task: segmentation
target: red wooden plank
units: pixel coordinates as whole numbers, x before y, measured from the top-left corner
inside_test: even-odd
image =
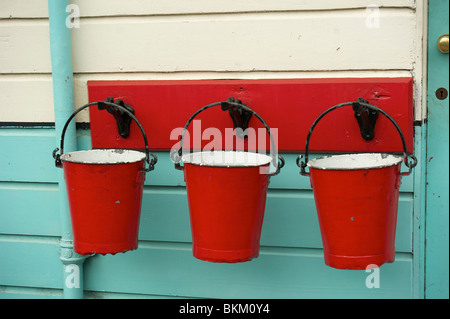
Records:
[[[122,99],[134,108],[136,116],[143,126],[147,135],[150,149],[157,150],[169,150],[180,139],[177,135],[171,140],[171,132],[176,128],[182,128],[190,116],[201,107],[211,103],[225,100],[230,96],[240,99],[258,113],[278,136],[278,150],[283,151],[302,151],[305,147],[306,136],[312,123],[323,111],[339,103],[355,101],[359,96],[387,112],[397,122],[404,134],[409,152],[413,151],[413,115],[412,78],[342,78],[320,79],[274,79],[252,80],[193,80],[171,81],[88,81],[89,102],[104,100],[109,96]],[[386,152],[402,151],[401,140],[396,130],[389,120],[380,114],[375,129],[375,137],[369,143],[362,138],[351,105],[334,111],[325,116],[315,129],[310,142],[310,150],[316,152],[339,151],[363,151]],[[143,148],[141,133],[133,122],[130,136],[125,139],[118,136],[115,120],[109,113],[90,107],[90,113],[92,144],[94,148]],[[232,128],[232,121],[228,114],[217,107],[202,112],[198,117],[202,132],[209,127],[214,127],[224,133],[226,128]],[[263,127],[256,117],[251,118],[250,127],[256,128]],[[203,139],[202,147],[212,141]],[[193,123],[188,131],[193,134]]]

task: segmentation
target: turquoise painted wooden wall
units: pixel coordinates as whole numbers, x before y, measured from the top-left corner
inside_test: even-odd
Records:
[[[190,228],[186,193],[182,172],[175,170],[167,153],[157,153],[159,160],[156,170],[148,174],[145,186],[139,237],[139,247],[136,251],[106,256],[96,255],[87,259],[84,266],[85,298],[141,298],[204,298],[419,298],[422,290],[420,256],[421,234],[419,228],[421,218],[420,184],[421,170],[419,165],[411,176],[403,179],[400,198],[396,244],[396,262],[380,267],[380,287],[368,289],[365,281],[370,273],[363,270],[339,270],[328,267],[323,263],[322,246],[313,197],[308,178],[300,176],[295,161],[298,154],[284,154],[286,165],[278,176],[272,178],[268,195],[265,219],[262,232],[260,257],[252,261],[239,264],[222,264],[203,262],[192,257]],[[57,173],[51,153],[57,145],[53,127],[20,128],[1,127],[0,135],[0,298],[62,298],[63,270],[59,255],[60,222],[56,178]],[[79,149],[90,149],[89,130],[78,130]],[[416,154],[421,164],[421,130],[417,129],[415,141]]]
[[[436,43],[441,35],[449,33],[449,1],[441,0],[434,0],[429,2],[428,55],[428,90],[427,95],[428,107],[427,148],[426,201],[427,205],[426,210],[426,252],[425,297],[430,298],[449,298],[449,169],[449,98],[442,100],[438,99],[435,92],[441,87],[449,89],[449,55],[439,51]]]

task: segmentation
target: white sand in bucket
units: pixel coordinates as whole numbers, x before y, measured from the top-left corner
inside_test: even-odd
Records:
[[[243,167],[260,166],[269,164],[273,159],[269,156],[252,152],[234,151],[208,151],[206,152],[196,152],[182,156],[182,162],[190,164],[204,166],[231,167]]]
[[[359,153],[357,154],[351,154],[337,155],[322,157],[310,160],[307,165],[311,168],[326,170],[345,170],[368,169],[387,167],[397,165],[404,159],[400,156],[382,153]]]
[[[80,151],[72,152],[61,155],[61,160],[63,161],[76,163],[89,164],[115,164],[132,163],[141,161],[145,159],[145,153],[138,151],[123,149],[93,149],[95,150]]]

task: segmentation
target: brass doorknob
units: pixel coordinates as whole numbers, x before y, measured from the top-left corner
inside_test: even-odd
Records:
[[[440,52],[449,54],[449,34],[444,34],[440,36],[437,42],[437,46]]]

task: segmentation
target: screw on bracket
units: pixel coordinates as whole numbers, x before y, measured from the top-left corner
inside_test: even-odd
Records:
[[[368,101],[361,97],[356,100],[353,104],[353,108],[358,124],[360,128],[361,135],[367,142],[373,139],[375,132],[374,132],[376,121],[379,115],[379,112],[360,104],[360,103],[364,103],[368,104]]]

